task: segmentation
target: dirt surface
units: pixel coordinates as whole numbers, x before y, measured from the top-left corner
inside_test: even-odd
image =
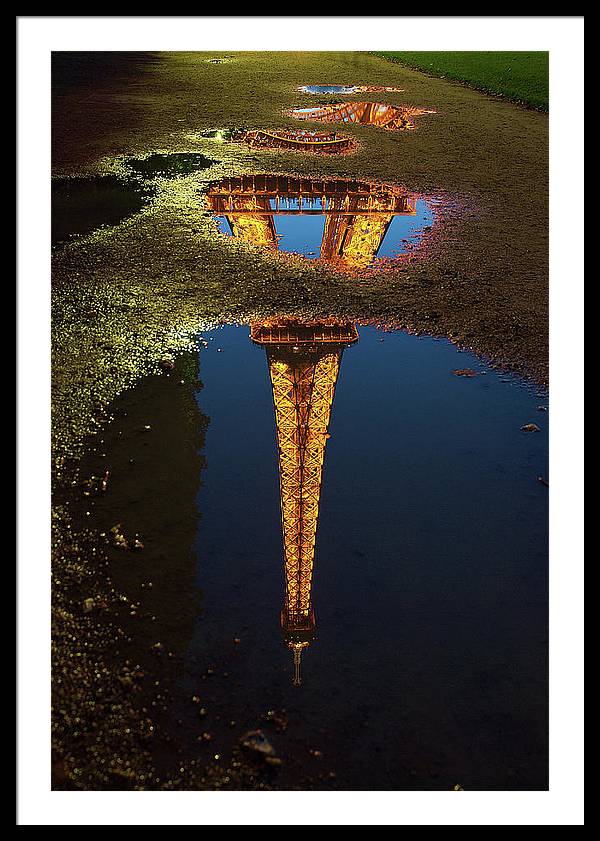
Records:
[[[258,775],[240,754],[233,769],[166,768],[164,742],[152,735],[161,729],[160,716],[154,717],[149,687],[168,678],[170,656],[127,650],[121,640],[135,639],[136,597],[112,583],[110,564],[121,558],[134,564],[136,551],[115,549],[110,532],[85,527],[87,501],[80,483],[104,465],[80,461],[101,452],[106,421],[121,393],[149,373],[156,388],[175,387],[177,380],[168,365],[193,346],[197,332],[210,324],[250,320],[274,314],[331,315],[442,335],[542,384],[547,383],[548,117],[366,54],[330,53],[242,53],[221,64],[206,61],[222,54],[197,53],[55,55],[53,67],[53,177],[132,174],[125,160],[172,152],[201,153],[216,165],[179,177],[145,177],[152,197],[139,214],[65,244],[52,258],[54,537],[54,784],[56,788],[192,788],[276,786],[261,765]],[[219,235],[201,197],[207,186],[222,176],[264,172],[383,181],[442,197],[445,211],[426,247],[393,270],[369,279],[336,274],[314,261],[275,256]],[[321,100],[294,90],[299,85],[324,82],[405,87],[405,93],[365,93],[361,98],[435,109],[436,114],[419,116],[415,131],[394,133],[355,124],[343,128],[358,141],[357,154],[337,157],[252,149],[199,136],[209,129],[299,127],[282,112]],[[199,425],[191,404],[180,391],[172,428]],[[195,473],[197,467],[184,434],[178,458]],[[143,612],[160,614],[145,590]],[[186,381],[184,353],[175,370]],[[182,546],[173,550],[183,558],[186,529],[182,523]],[[87,597],[95,600],[89,613],[83,606]],[[137,396],[128,411],[141,411]],[[131,447],[144,447],[142,432]],[[130,415],[122,431],[133,429]]]

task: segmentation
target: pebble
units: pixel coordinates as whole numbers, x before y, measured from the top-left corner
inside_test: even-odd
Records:
[[[264,757],[274,757],[276,753],[274,748],[261,729],[260,730],[249,731],[241,737],[240,742],[241,746],[251,753]]]
[[[93,610],[95,606],[95,602],[93,598],[89,597],[84,600],[83,605],[83,609],[85,613],[89,613]]]

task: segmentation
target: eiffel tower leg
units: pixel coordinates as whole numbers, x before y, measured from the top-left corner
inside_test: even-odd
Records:
[[[273,390],[279,457],[280,489],[286,590],[284,608],[282,612],[282,627],[286,634],[312,633],[314,629],[314,615],[312,609],[312,576],[324,456],[331,410],[342,352],[340,348],[320,350],[296,354],[269,348],[267,354]]]

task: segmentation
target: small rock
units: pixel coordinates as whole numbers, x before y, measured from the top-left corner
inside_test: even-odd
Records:
[[[95,606],[95,602],[93,598],[89,597],[83,600],[83,609],[85,613],[89,613],[93,610]]]
[[[122,531],[122,524],[120,523],[110,529],[110,533],[112,538],[112,543],[116,548],[123,549],[129,549],[129,544]]]
[[[275,750],[261,729],[260,730],[248,731],[245,735],[241,737],[240,742],[243,748],[250,752],[263,758],[275,756]]]
[[[537,424],[533,423],[527,423],[527,424],[522,425],[521,430],[528,433],[540,431],[540,427]]]
[[[273,710],[269,710],[266,715],[267,720],[273,722],[277,730],[281,732],[286,730],[289,722],[288,717],[284,710],[278,711]]]
[[[456,369],[451,372],[456,376],[471,378],[477,376],[477,372],[474,369],[467,368],[463,369]]]

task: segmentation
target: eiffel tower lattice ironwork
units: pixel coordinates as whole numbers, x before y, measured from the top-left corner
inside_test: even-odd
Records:
[[[330,123],[357,123],[365,125],[371,125],[390,130],[405,130],[414,128],[414,117],[433,112],[426,109],[409,106],[396,106],[383,103],[371,102],[344,102],[323,105],[310,108],[297,108],[290,111],[290,115],[296,119]]]
[[[343,351],[346,346],[359,340],[354,324],[334,322],[313,324],[278,323],[253,325],[251,329],[252,341],[265,346],[273,391],[279,459],[280,493],[285,576],[285,598],[281,616],[281,626],[288,644],[294,655],[294,684],[300,684],[300,658],[302,650],[308,646],[314,635],[315,619],[312,601],[313,568],[324,458],[332,405]]]
[[[232,235],[252,244],[278,250],[279,243],[275,222],[277,216],[324,215],[325,221],[319,255],[320,259],[343,269],[363,269],[368,267],[376,256],[394,216],[412,216],[416,215],[417,197],[394,185],[382,185],[348,179],[333,181],[261,174],[226,178],[211,187],[207,194],[208,205],[214,213],[227,219]]]

